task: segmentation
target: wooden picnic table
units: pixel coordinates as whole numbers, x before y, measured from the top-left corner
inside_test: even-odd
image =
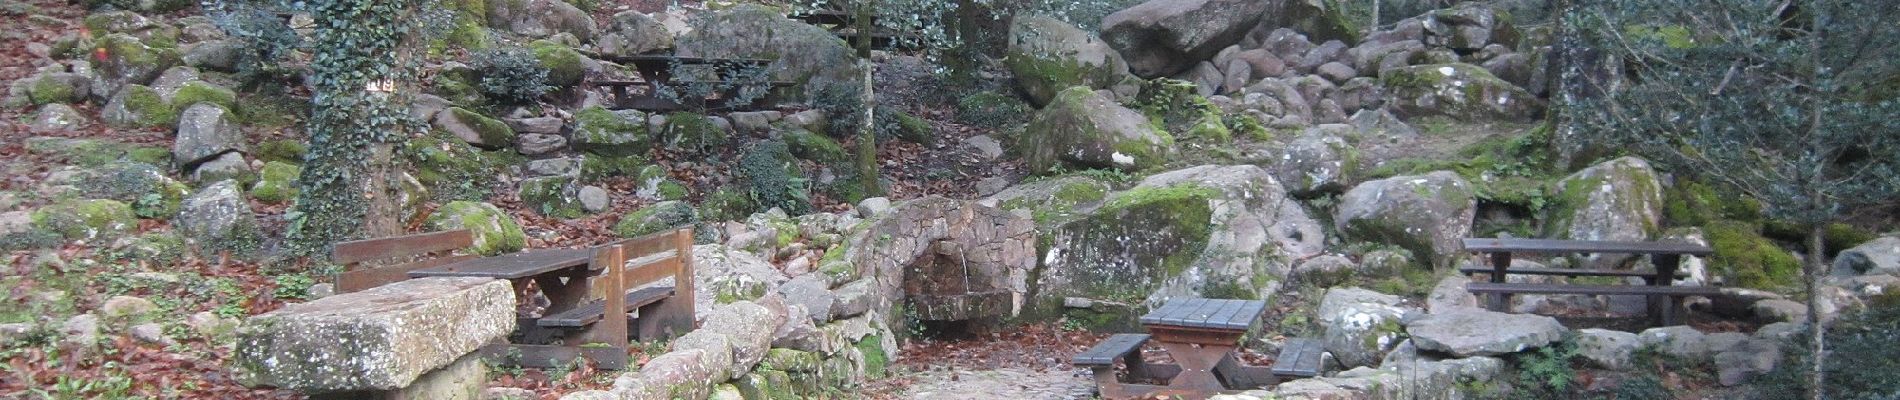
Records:
[[[1466,251],[1490,254],[1490,268],[1464,268],[1461,272],[1490,274],[1489,282],[1473,282],[1467,285],[1468,290],[1477,294],[1489,294],[1488,307],[1494,311],[1504,311],[1508,306],[1509,294],[1527,294],[1643,295],[1648,297],[1650,315],[1664,326],[1676,324],[1682,297],[1694,295],[1711,296],[1721,294],[1718,288],[1709,287],[1671,286],[1679,271],[1682,256],[1706,256],[1714,253],[1711,248],[1699,244],[1667,242],[1601,241],[1501,238],[1467,238],[1462,241]],[[1591,269],[1525,268],[1514,269],[1508,268],[1515,253],[1550,254],[1594,254],[1598,253],[1648,255],[1656,269],[1651,271],[1630,271]],[[1618,285],[1516,284],[1506,282],[1507,274],[1530,274],[1534,275],[1638,277],[1646,281],[1644,286]]]
[[[601,60],[632,66],[641,75],[642,81],[604,80],[588,80],[590,86],[608,88],[613,98],[613,109],[635,109],[649,111],[672,111],[698,107],[704,109],[747,109],[772,102],[772,92],[780,87],[791,86],[790,82],[773,81],[765,70],[773,60],[764,59],[687,57],[667,55],[633,55],[629,56],[599,55]],[[667,99],[659,95],[671,84],[699,84],[734,87],[711,94],[714,98]],[[765,90],[764,94],[745,104],[736,104],[730,101],[740,96],[740,90]],[[708,71],[710,76],[703,75],[688,77],[675,76],[675,66]],[[748,70],[755,71],[765,77],[755,81],[742,80],[740,74]],[[631,93],[629,88],[645,87],[644,93]]]
[[[1190,298],[1173,300],[1139,318],[1150,334],[1116,334],[1074,357],[1073,364],[1091,369],[1102,397],[1109,400],[1157,398],[1204,399],[1220,394],[1271,386],[1283,380],[1318,376],[1322,370],[1324,348],[1315,340],[1288,338],[1271,368],[1244,365],[1236,355],[1241,338],[1254,328],[1266,305],[1265,301]],[[1140,346],[1151,339],[1167,352],[1176,364],[1150,363],[1142,359]],[[1125,368],[1127,382],[1119,378],[1115,369],[1118,360]]]
[[[509,280],[518,299],[527,299],[535,293],[532,287],[537,286],[550,303],[541,315],[549,316],[586,307],[593,280],[589,278],[605,270],[604,266],[593,265],[598,253],[595,248],[541,249],[465,260],[448,264],[409,271],[408,276],[412,278],[441,277],[480,277]],[[626,367],[628,355],[617,347],[546,346],[539,343],[549,341],[559,330],[538,326],[539,317],[517,316],[517,333],[524,343],[497,344],[484,349],[484,356],[498,357],[511,353],[519,354],[523,366],[547,367],[579,357],[595,361],[600,368],[617,370]],[[618,336],[626,336],[622,327]]]

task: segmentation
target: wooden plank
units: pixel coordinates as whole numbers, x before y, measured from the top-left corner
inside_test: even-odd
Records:
[[[567,311],[543,317],[535,322],[538,326],[554,328],[573,328],[582,327],[603,320],[605,313],[606,305],[604,301],[597,300]],[[674,294],[674,287],[662,286],[655,286],[632,291],[627,293],[623,296],[624,304],[622,313],[631,312],[639,307],[654,303]]]
[[[1204,313],[1201,317],[1199,321],[1190,321],[1191,325],[1196,327],[1217,328],[1227,326],[1226,320],[1231,318],[1244,305],[1244,301],[1230,300],[1211,300],[1209,307],[1203,309]]]
[[[1596,241],[1509,238],[1464,238],[1463,243],[1467,251],[1484,253],[1503,252],[1547,253],[1605,253],[1628,254],[1681,254],[1701,256],[1712,254],[1713,250],[1709,247],[1690,243],[1666,242]]]
[[[446,276],[453,277],[487,277],[501,279],[512,279],[536,276],[564,268],[586,265],[593,260],[594,249],[583,248],[581,249],[543,249],[470,260],[458,263],[411,271],[408,275],[413,278]]]
[[[1266,301],[1248,301],[1224,320],[1224,324],[1216,327],[1245,330],[1251,329],[1262,313],[1266,305]]]
[[[1273,375],[1297,378],[1304,378],[1318,376],[1320,372],[1323,349],[1316,340],[1300,338],[1290,338],[1282,348],[1272,368]]]
[[[460,229],[448,231],[424,233],[402,236],[351,241],[336,244],[332,253],[332,261],[341,264],[352,264],[367,261],[406,256],[413,256],[464,248],[472,245],[472,236],[468,230]]]
[[[622,287],[632,288],[653,283],[671,277],[676,277],[680,268],[683,264],[683,260],[675,256],[656,259],[650,259],[643,263],[626,269],[622,274]],[[676,280],[675,285],[679,285]]]
[[[397,265],[372,268],[344,272],[337,277],[336,288],[336,293],[350,293],[404,280],[409,279],[408,272],[418,269],[435,267],[476,258],[476,255],[457,255],[423,260]]]
[[[612,244],[625,246],[628,259],[638,259],[649,255],[661,253],[672,253],[677,251],[678,247],[675,240],[680,231],[685,230],[690,237],[691,228],[690,224],[663,230],[655,233],[613,242]]]
[[[1513,268],[1505,270],[1505,274],[1561,276],[1605,276],[1628,277],[1653,277],[1657,272],[1642,270],[1620,270],[1586,269],[1538,268]],[[1464,274],[1493,274],[1495,270],[1489,267],[1462,267],[1459,271]],[[1685,275],[1681,273],[1677,273],[1678,278]]]
[[[1079,366],[1104,366],[1114,364],[1116,359],[1138,350],[1139,346],[1148,340],[1151,335],[1143,334],[1133,334],[1125,333],[1113,335],[1080,354],[1076,355],[1073,360],[1073,364]]]
[[[1706,296],[1721,295],[1721,289],[1713,287],[1689,286],[1649,286],[1627,285],[1580,285],[1534,284],[1473,282],[1467,284],[1467,290],[1474,293],[1562,294],[1605,295],[1650,295],[1687,296],[1691,295]]]
[[[1162,307],[1152,310],[1140,318],[1140,322],[1144,324],[1151,324],[1162,323],[1162,320],[1175,313],[1181,308],[1186,306],[1185,299],[1175,299],[1163,304]]]

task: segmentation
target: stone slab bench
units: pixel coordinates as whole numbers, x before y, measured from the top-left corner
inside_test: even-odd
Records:
[[[357,398],[382,398],[416,385],[441,386],[442,380],[420,378],[445,370],[455,372],[441,378],[453,382],[474,382],[476,393],[485,378],[462,376],[483,371],[474,353],[485,345],[503,339],[515,328],[514,292],[507,281],[484,278],[416,278],[294,305],[248,318],[239,329],[233,364],[236,378],[246,386],[291,389],[308,393]]]

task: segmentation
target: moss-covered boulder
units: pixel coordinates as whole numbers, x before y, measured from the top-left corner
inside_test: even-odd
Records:
[[[1703,227],[1713,253],[1708,260],[1710,273],[1723,279],[1724,285],[1766,290],[1786,289],[1795,284],[1800,276],[1801,269],[1800,262],[1787,250],[1761,235],[1760,225],[1736,221],[1718,221]]]
[[[444,205],[435,211],[427,221],[431,231],[462,229],[469,229],[473,238],[473,244],[466,250],[472,253],[490,255],[519,251],[526,246],[526,234],[513,218],[494,205],[482,202],[464,201],[455,201]]]
[[[542,38],[561,33],[567,33],[582,41],[589,41],[593,39],[597,29],[588,13],[563,0],[505,0],[484,2],[472,1],[462,8],[485,10],[487,25],[494,28],[533,38]]]
[[[232,112],[222,106],[206,102],[192,104],[179,115],[179,120],[172,151],[175,165],[183,170],[228,152],[249,152],[248,141],[239,125],[234,121],[235,117]]]
[[[150,164],[130,161],[120,161],[83,171],[79,181],[75,185],[83,197],[116,200],[130,205],[135,215],[141,218],[156,219],[168,219],[179,213],[183,201],[190,191],[188,186],[171,178],[160,169]]]
[[[1110,168],[1131,171],[1144,169],[1164,162],[1174,142],[1174,138],[1166,132],[1159,130],[1142,114],[1122,106],[1111,99],[1086,87],[1077,86],[1064,90],[1046,107],[1038,113],[1018,140],[1017,151],[1022,154],[1033,172],[1047,172],[1061,165],[1083,168]]]
[[[17,81],[13,85],[19,86],[19,90],[24,92],[26,105],[41,105],[58,103],[65,104],[84,102],[91,94],[91,82],[87,76],[75,73],[52,72]]]
[[[1015,77],[1015,81],[1035,105],[1047,104],[1062,90],[1075,86],[1084,86],[1094,89],[1106,88],[1131,77],[1126,63],[1114,49],[1088,32],[1054,18],[1039,15],[1014,18],[1010,27],[1010,38],[1006,63]]]
[[[1292,260],[1315,255],[1323,248],[1323,230],[1284,191],[1266,170],[1253,166],[1209,166],[1171,171],[1151,176],[1129,190],[1108,194],[1102,205],[1088,214],[1046,230],[1042,240],[1042,274],[1036,282],[1037,307],[1051,312],[1070,296],[1110,303],[1152,306],[1168,298],[1183,296],[1219,298],[1261,298],[1290,272]],[[1086,191],[1085,182],[1063,184],[1071,191]]]
[[[113,95],[101,112],[101,119],[110,126],[122,128],[145,128],[170,127],[177,118],[177,110],[156,90],[140,84],[126,84]]]
[[[102,98],[111,96],[129,84],[146,84],[157,78],[164,70],[182,64],[181,58],[175,49],[149,46],[138,38],[122,33],[112,33],[95,41],[94,75],[92,85],[93,94]]]
[[[515,132],[507,125],[499,120],[459,107],[450,107],[438,113],[433,120],[435,127],[452,135],[471,145],[490,150],[506,148],[514,145]]]
[[[1438,171],[1422,175],[1398,176],[1361,183],[1348,191],[1340,198],[1334,219],[1335,229],[1349,240],[1395,244],[1407,249],[1420,258],[1430,260],[1434,266],[1448,266],[1462,251],[1462,239],[1469,236],[1475,214],[1476,200],[1474,186],[1451,171]]]
[[[601,107],[589,107],[576,112],[573,132],[570,143],[574,148],[591,154],[606,156],[627,156],[644,155],[653,146],[653,141],[647,130],[646,116],[642,113],[632,110],[610,111]]]
[[[1662,187],[1656,173],[1645,159],[1624,157],[1603,162],[1575,173],[1558,182],[1556,188],[1557,200],[1549,210],[1545,223],[1547,237],[1577,240],[1628,241],[1645,241],[1659,234],[1664,205]],[[1589,268],[1607,268],[1629,257],[1622,255],[1599,255],[1591,258]]]
[[[54,232],[67,239],[108,242],[136,229],[138,225],[136,217],[131,206],[119,201],[104,199],[87,199],[83,200],[67,200],[45,206],[35,210],[31,216],[33,227],[39,230]]]
[[[1326,290],[1316,314],[1316,319],[1322,330],[1321,339],[1326,349],[1346,368],[1378,365],[1387,352],[1393,350],[1405,337],[1401,321],[1408,312],[1417,313],[1416,308],[1402,307],[1403,299],[1397,296],[1354,287],[1335,287]]]
[[[215,254],[227,251],[237,255],[250,255],[262,248],[262,235],[258,223],[238,182],[234,180],[224,180],[199,190],[186,201],[176,220],[179,232],[209,254]]]
[[[808,99],[831,86],[862,79],[856,55],[842,39],[823,28],[785,17],[784,12],[762,5],[744,4],[730,8],[711,12],[692,21],[692,30],[677,38],[675,54],[680,56],[720,58],[752,58],[774,60],[767,68],[775,80],[799,83]]]
[[[782,137],[792,154],[799,159],[810,160],[825,163],[836,163],[850,160],[851,154],[844,149],[842,145],[829,137],[800,128],[791,128],[782,133]]]
[[[1172,75],[1201,61],[1210,59],[1223,48],[1234,44],[1257,24],[1272,2],[1244,0],[1154,0],[1118,11],[1102,19],[1102,38],[1128,60],[1130,72],[1148,78]]]
[[[170,94],[170,102],[175,109],[183,110],[197,103],[203,102],[217,105],[230,110],[239,110],[235,91],[213,84],[201,81],[191,81],[183,84]]]
[[[664,25],[652,17],[638,11],[624,11],[613,15],[609,24],[596,44],[602,55],[627,56],[647,53],[659,50],[673,48],[674,38]]]
[[[1529,121],[1543,116],[1543,102],[1527,91],[1500,79],[1481,67],[1464,63],[1419,65],[1381,70],[1379,77],[1387,91],[1388,106],[1407,119],[1429,116],[1443,116],[1465,121],[1507,120],[1514,121]]]
[[[519,184],[518,197],[525,207],[542,215],[560,218],[578,218],[587,213],[579,198],[580,185],[576,184],[574,176],[551,176],[524,179]]]
[[[537,40],[529,44],[529,48],[543,67],[548,69],[547,84],[556,88],[562,88],[576,86],[583,80],[586,70],[586,57],[568,46],[545,40]],[[559,3],[558,0],[545,0]]]
[[[493,181],[498,170],[490,155],[444,133],[410,139],[404,146],[403,153],[414,165],[417,179],[432,193],[437,201],[478,200],[486,197],[490,190],[488,183]]]
[[[998,208],[1028,215],[1037,222],[1039,227],[1052,228],[1077,218],[1088,215],[1099,206],[1114,188],[1106,182],[1084,176],[1067,176],[1058,178],[1027,182],[1007,188],[983,201]]]
[[[641,236],[697,222],[697,213],[691,205],[682,201],[662,201],[628,213],[622,217],[614,227],[614,232],[621,237],[629,238]]]
[[[171,158],[170,152],[164,148],[143,146],[107,140],[54,137],[33,137],[25,139],[26,151],[59,162],[85,167],[100,166],[120,160],[156,164],[168,163]]]
[[[684,112],[675,112],[665,116],[665,130],[661,136],[661,142],[672,148],[698,152],[706,152],[725,146],[732,135],[727,126],[714,122],[712,118],[699,114]]]
[[[649,165],[639,169],[635,180],[639,184],[635,194],[643,198],[661,200],[684,200],[688,194],[688,188],[682,183],[673,179],[665,168],[658,165]]]
[[[294,182],[300,174],[301,169],[298,165],[277,161],[271,161],[266,163],[260,174],[260,180],[249,189],[251,196],[262,202],[272,204],[280,204],[288,201],[296,196],[297,190]]]

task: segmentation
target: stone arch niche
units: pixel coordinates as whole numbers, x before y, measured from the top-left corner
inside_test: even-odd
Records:
[[[878,291],[874,304],[875,309],[892,311],[884,317],[894,326],[903,323],[896,318],[909,317],[928,322],[976,321],[980,323],[1016,316],[1021,310],[1025,300],[1027,276],[1036,263],[1036,235],[1033,221],[1026,217],[976,203],[933,196],[904,202],[871,221],[869,227],[855,235],[847,254],[861,273],[873,278]]]

